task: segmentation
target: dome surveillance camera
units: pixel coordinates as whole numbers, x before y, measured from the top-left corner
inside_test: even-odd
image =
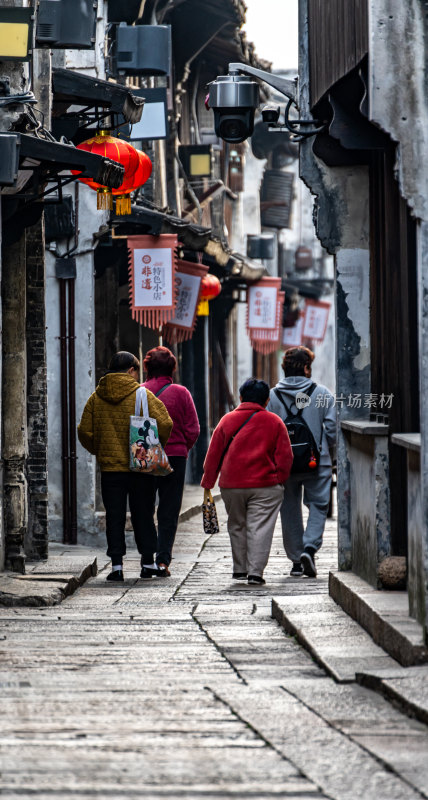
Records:
[[[254,114],[259,102],[259,87],[256,82],[244,76],[232,74],[234,75],[220,76],[210,84],[208,100],[209,107],[213,109],[216,135],[228,143],[240,143],[252,135],[254,127]]]

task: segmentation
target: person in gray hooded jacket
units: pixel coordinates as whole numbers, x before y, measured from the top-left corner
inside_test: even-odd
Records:
[[[286,349],[282,363],[284,377],[270,392],[268,410],[277,414],[284,421],[288,415],[285,405],[293,415],[303,408],[301,415],[312,433],[320,452],[319,467],[312,473],[292,473],[285,486],[284,500],[281,509],[281,518],[284,547],[288,557],[293,563],[290,575],[298,577],[304,575],[316,578],[315,554],[321,546],[329,504],[332,475],[332,464],[330,450],[334,448],[336,441],[336,417],[333,394],[324,386],[316,383],[309,397],[305,394],[315,384],[311,376],[314,353],[306,347],[301,346]],[[302,492],[304,503],[309,511],[306,528],[303,523],[302,508]]]

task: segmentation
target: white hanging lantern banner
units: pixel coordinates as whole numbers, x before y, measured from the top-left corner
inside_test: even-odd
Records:
[[[178,260],[175,278],[177,293],[177,300],[174,315],[164,327],[163,335],[169,343],[181,342],[191,338],[193,334],[196,324],[197,309],[201,293],[201,281],[208,271],[208,267],[202,264]]]
[[[302,333],[302,337],[311,339],[317,341],[323,341],[326,331],[330,307],[330,303],[317,301],[306,300],[305,309],[305,313]]]
[[[259,282],[248,289],[248,329],[275,329],[277,321],[277,312],[278,294],[280,287],[280,279],[272,278],[264,278]]]
[[[285,293],[280,292],[281,278],[265,277],[248,289],[248,318],[247,327],[253,349],[266,355],[274,351],[280,347],[282,313]]]
[[[175,280],[177,235],[164,234],[157,237],[146,235],[128,236],[130,302],[132,318],[141,324],[154,329],[158,329],[173,316],[176,304],[176,293]]]

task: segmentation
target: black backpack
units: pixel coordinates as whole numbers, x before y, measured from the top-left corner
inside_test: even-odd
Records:
[[[288,432],[294,456],[291,473],[313,473],[318,469],[320,458],[320,450],[309,427],[302,416],[303,408],[299,409],[296,414],[293,414],[286,404],[280,392],[275,387],[274,392],[277,397],[285,408],[287,415],[284,421]],[[309,389],[304,393],[309,397],[318,385],[314,382]]]

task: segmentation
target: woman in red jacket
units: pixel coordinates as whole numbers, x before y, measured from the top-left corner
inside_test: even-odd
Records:
[[[289,476],[293,459],[292,451],[286,427],[278,416],[265,410],[269,397],[269,386],[263,381],[250,378],[240,388],[240,405],[233,411],[224,416],[214,431],[204,463],[204,473],[201,484],[205,489],[212,489],[220,472],[219,485],[228,516],[228,528],[232,550],[234,579],[248,579],[249,584],[264,584],[263,573],[268,560],[277,516],[283,500],[284,484]]]
[[[156,562],[152,564],[142,564],[141,578],[170,577],[169,568],[182,500],[185,478],[187,456],[199,436],[200,428],[196,409],[191,395],[186,387],[173,383],[173,377],[176,367],[176,357],[167,347],[159,346],[147,352],[143,364],[147,377],[146,381],[143,385],[164,403],[173,422],[173,428],[165,450],[173,470],[170,475],[156,478],[150,475],[142,475],[145,480],[144,498],[142,498],[145,525],[156,532],[154,517],[156,492],[158,492],[159,502],[157,514],[158,525]]]

